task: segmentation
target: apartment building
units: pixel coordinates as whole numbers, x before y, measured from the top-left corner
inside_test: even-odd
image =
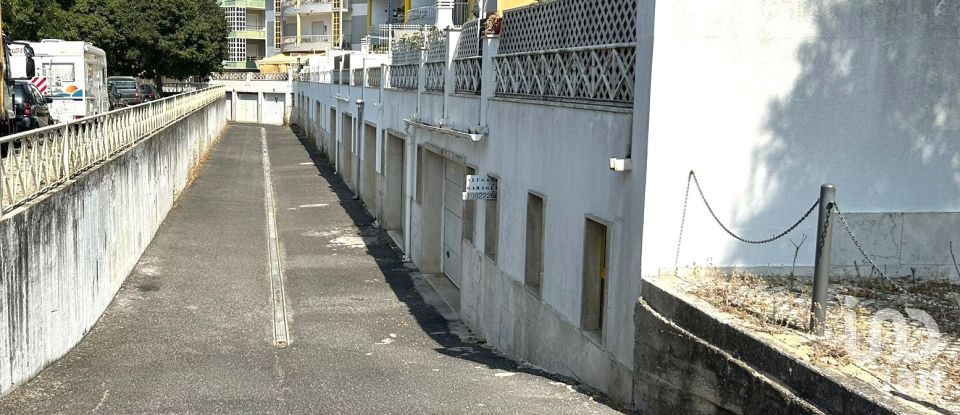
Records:
[[[276,30],[268,30],[275,26],[277,14],[276,10],[277,0],[221,0],[220,4],[230,29],[228,36],[228,57],[223,62],[224,69],[228,71],[253,71],[257,70],[256,61],[272,55],[276,52]]]

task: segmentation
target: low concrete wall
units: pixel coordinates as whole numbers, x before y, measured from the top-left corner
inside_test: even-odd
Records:
[[[197,111],[39,199],[4,216],[0,221],[0,395],[25,382],[76,345],[97,321],[135,265],[178,196],[189,183],[192,172],[222,131],[226,121],[226,107],[222,99]]]
[[[886,395],[853,377],[814,368],[731,323],[731,319],[701,301],[683,297],[660,283],[644,280],[642,297],[635,307],[636,338],[635,359],[634,404],[641,413],[716,414],[723,413],[744,414],[757,413],[812,414],[828,413],[867,414],[922,413],[918,408]]]

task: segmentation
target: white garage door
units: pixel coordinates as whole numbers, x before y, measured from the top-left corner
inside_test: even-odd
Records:
[[[235,121],[239,122],[254,123],[258,123],[258,99],[257,94],[241,93],[237,93],[238,98],[236,104],[236,117]]]
[[[442,264],[443,273],[457,286],[461,286],[461,254],[462,232],[462,219],[463,205],[462,194],[465,190],[465,167],[461,164],[446,159],[445,166],[443,224],[443,241]]]
[[[265,93],[264,98],[262,116],[262,124],[283,125],[284,121],[285,101],[285,94]]]

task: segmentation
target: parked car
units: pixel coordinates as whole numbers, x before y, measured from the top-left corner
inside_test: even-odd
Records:
[[[112,76],[107,78],[108,89],[110,96],[111,109],[131,105],[135,105],[142,102],[138,84],[136,78],[127,76]]]
[[[52,98],[43,96],[37,87],[27,80],[17,80],[13,88],[14,96],[14,107],[16,115],[15,124],[17,131],[26,131],[46,126],[51,124],[52,120],[49,109],[48,104],[52,103]]]
[[[146,102],[156,100],[160,98],[160,96],[155,86],[151,84],[141,84],[139,87],[139,91],[142,102]]]

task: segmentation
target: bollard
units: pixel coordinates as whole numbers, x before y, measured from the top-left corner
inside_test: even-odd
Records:
[[[829,212],[833,209],[836,196],[836,187],[830,183],[821,185],[817,231],[817,243],[815,255],[815,264],[813,288],[813,295],[810,325],[810,331],[816,335],[820,336],[824,334],[826,313],[828,286],[829,287],[831,245],[832,235],[832,228],[829,218]]]

